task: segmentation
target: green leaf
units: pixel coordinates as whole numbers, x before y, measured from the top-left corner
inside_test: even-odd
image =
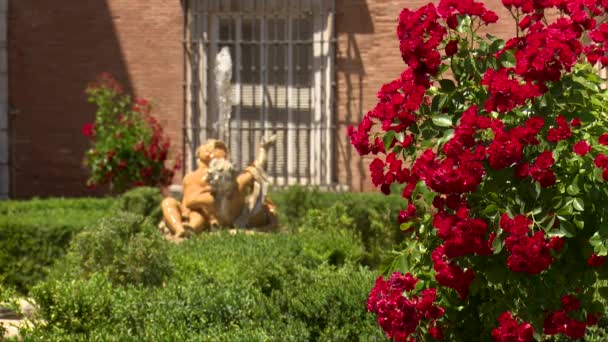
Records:
[[[449,66],[448,64],[441,64],[439,70],[437,77],[441,76],[444,73],[451,68]]]
[[[568,194],[573,196],[578,194],[580,191],[580,190],[576,183],[574,183],[567,186],[566,190]]]
[[[457,31],[462,33],[470,29],[472,22],[472,20],[470,16],[469,15],[465,15],[461,17],[459,21],[459,25],[457,27]]]
[[[439,81],[439,82],[441,86],[441,91],[445,93],[449,93],[455,90],[456,89],[456,85],[455,84],[452,80],[448,79],[443,79]]]
[[[499,254],[501,251],[504,245],[504,242],[502,238],[498,236],[497,235],[492,243],[493,254]]]
[[[489,53],[493,53],[492,54],[498,51],[504,47],[504,40],[500,39],[497,39],[493,41],[489,48]]]
[[[452,117],[448,115],[436,115],[432,117],[432,121],[436,126],[443,127],[451,127],[452,125]]]
[[[390,130],[388,131],[387,131],[383,137],[383,142],[385,150],[385,151],[389,151],[390,149],[390,147],[395,137],[395,131]]]
[[[403,132],[397,132],[396,134],[395,132],[395,137],[397,140],[397,141],[402,143],[404,141],[405,133]]]
[[[573,202],[573,206],[575,210],[580,211],[584,211],[584,202],[582,198],[575,198]]]
[[[403,231],[405,231],[411,228],[411,227],[413,223],[412,221],[408,221],[410,222],[405,222],[400,225],[400,229]]]
[[[516,61],[515,57],[512,52],[508,51],[506,51],[499,57],[499,61],[503,67],[510,68],[511,68],[515,67],[516,63]]]
[[[601,297],[605,299],[608,299],[608,287],[600,287],[599,289],[598,287],[598,292]]]
[[[589,241],[590,245],[594,247],[594,249],[598,249],[600,245],[603,245],[603,240],[598,232],[595,232],[594,235],[589,238]]]
[[[491,216],[495,215],[498,211],[498,207],[494,204],[490,204],[490,205],[486,207],[483,211],[483,214],[487,216]]]

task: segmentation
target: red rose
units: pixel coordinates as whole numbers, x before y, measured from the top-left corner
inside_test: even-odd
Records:
[[[573,149],[574,153],[575,153],[578,155],[583,156],[587,154],[587,153],[591,151],[591,147],[586,141],[582,140],[574,144]]]
[[[564,333],[569,337],[572,339],[579,339],[583,337],[584,337],[586,330],[587,325],[583,322],[580,322],[575,320],[571,320],[566,326],[565,332]]]
[[[429,333],[434,339],[438,340],[442,340],[444,339],[444,335],[442,329],[439,327],[434,326],[429,329]]]
[[[542,170],[547,170],[551,168],[551,167],[555,162],[554,158],[553,157],[553,153],[550,151],[544,151],[537,157],[534,163],[535,166]]]
[[[482,20],[487,24],[494,23],[498,21],[498,16],[495,12],[491,11],[486,11],[481,17]]]
[[[595,166],[599,168],[606,168],[608,165],[608,156],[607,156],[603,154],[598,154],[595,159],[594,162]]]
[[[594,254],[591,255],[587,261],[587,264],[591,267],[597,267],[602,265],[603,264],[605,260],[605,256],[599,256],[594,253]]]
[[[457,28],[458,24],[458,20],[456,14],[452,14],[446,21],[446,22],[449,28],[454,30],[455,29]]]
[[[603,133],[598,139],[599,143],[602,145],[608,145],[608,133]]]
[[[451,57],[451,56],[455,55],[458,51],[458,40],[450,40],[447,44],[445,48],[446,55]]]
[[[580,300],[571,295],[566,295],[561,298],[562,306],[566,312],[576,311],[580,308],[581,304]]]
[[[81,130],[82,134],[86,137],[90,137],[94,135],[95,125],[91,123],[86,123],[82,126]]]

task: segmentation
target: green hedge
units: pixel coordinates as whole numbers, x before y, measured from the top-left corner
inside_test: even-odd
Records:
[[[346,214],[353,219],[354,224],[352,228],[360,239],[364,247],[364,254],[360,262],[374,268],[378,267],[389,251],[396,248],[403,240],[403,234],[400,229],[397,220],[398,213],[406,204],[401,196],[395,195],[386,196],[379,193],[362,193],[324,192],[299,186],[295,186],[282,191],[271,194],[272,198],[276,203],[279,210],[280,222],[290,227],[299,227],[306,216],[307,212],[312,209],[323,210],[330,207],[336,203],[341,203],[346,209]]]
[[[365,311],[365,303],[368,291],[374,283],[375,273],[352,262],[357,257],[349,253],[362,249],[357,239],[343,227],[335,227],[348,241],[337,246],[330,246],[325,243],[329,235],[288,232],[284,233],[247,235],[240,233],[234,236],[225,233],[202,235],[178,245],[167,243],[165,247],[173,270],[162,286],[146,287],[129,284],[117,286],[108,281],[108,273],[96,272],[87,277],[76,277],[69,272],[62,278],[53,278],[41,283],[33,289],[32,294],[41,307],[46,325],[25,333],[26,340],[96,340],[100,341],[145,340],[184,340],[245,341],[272,340],[298,341],[335,340],[383,340],[382,332],[377,326],[374,317]],[[346,256],[337,263],[330,256],[340,254]]]
[[[117,198],[95,199],[38,199],[27,201],[0,201],[0,285],[16,287],[21,293],[26,293],[30,287],[45,277],[46,268],[65,253],[73,236],[87,226],[91,226],[110,212],[118,212],[123,211],[146,216],[152,225],[160,220],[161,214],[159,204],[162,196],[158,190],[153,188],[137,188]],[[302,224],[308,210],[328,208],[337,203],[342,203],[346,209],[345,213],[352,218],[353,223],[349,227],[362,242],[363,248],[359,261],[368,266],[377,267],[387,252],[403,240],[395,217],[404,202],[397,196],[384,196],[380,194],[360,193],[334,193],[311,190],[301,187],[294,187],[270,195],[277,205],[282,225],[294,229]]]
[[[0,201],[0,285],[14,287],[21,292],[26,292],[29,287],[44,278],[45,268],[63,255],[73,235],[81,231],[83,227],[94,223],[106,214],[113,202],[108,199],[51,199],[45,200],[35,199],[28,201]]]

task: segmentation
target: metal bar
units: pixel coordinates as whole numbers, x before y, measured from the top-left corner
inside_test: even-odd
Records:
[[[285,23],[287,43],[287,59],[284,67],[287,77],[287,81],[285,85],[286,102],[285,106],[287,109],[287,116],[285,125],[288,129],[285,135],[285,139],[284,159],[285,163],[284,174],[284,178],[287,183],[288,177],[292,172],[293,168],[293,153],[289,153],[290,149],[294,146],[295,140],[292,133],[293,125],[293,111],[291,105],[293,101],[290,88],[293,87],[293,68],[291,68],[293,59],[293,44],[288,40],[292,38],[292,16],[288,13]]]
[[[278,112],[278,107],[276,102],[278,101],[278,89],[277,85],[279,80],[278,68],[276,64],[278,60],[279,54],[279,45],[273,45],[274,52],[274,56],[273,61],[275,63],[273,66],[274,92],[275,105],[273,110],[272,130],[275,135],[277,131],[277,124],[276,119]],[[276,146],[273,150],[273,170],[272,174],[273,178],[273,183],[276,184],[278,171],[277,169],[279,164],[277,158],[278,152]],[[274,36],[273,43],[278,40],[279,30],[278,24],[279,18],[276,13],[274,16]],[[278,2],[276,2],[274,6],[278,6]]]
[[[300,156],[299,149],[301,145],[300,130],[296,130],[296,140],[295,149],[293,152],[296,156],[296,161],[295,165],[296,175],[297,182],[300,183],[301,177]],[[295,61],[296,86],[299,90],[301,80],[300,69],[300,54],[301,46],[296,46]],[[294,21],[296,28],[296,33],[295,38],[298,39],[300,38],[300,22],[298,16]],[[300,93],[301,92],[297,91],[297,116],[301,117]],[[297,0],[298,8],[302,5],[301,0]],[[298,127],[300,126],[299,119],[295,126]]]
[[[295,39],[291,41],[287,40],[267,41],[256,40],[246,41],[240,41],[244,45],[253,45],[276,44],[287,44],[289,43],[295,45],[302,45],[315,43],[328,42],[335,42],[335,39],[328,40],[326,39],[322,40],[308,39]],[[236,43],[236,40],[232,39],[226,39],[224,40],[218,40],[219,43],[232,44]],[[202,43],[211,43],[211,40],[201,40]],[[251,19],[256,19],[255,17]]]
[[[314,47],[314,43],[311,43],[310,52],[311,56],[307,68],[308,74],[310,78],[310,84],[308,87],[308,104],[309,112],[308,125],[311,125],[312,115],[314,111],[314,107],[312,101],[313,97],[312,92],[314,84],[313,82],[314,76],[312,63],[314,63]],[[312,161],[311,154],[313,144],[313,140],[310,138],[311,134],[307,132],[308,134],[308,146],[309,150],[308,157]],[[312,177],[312,168],[309,166],[306,170],[306,178],[310,181]],[[311,31],[311,35],[314,37],[315,28],[314,25],[314,20],[311,16],[310,21],[310,25],[313,25]]]
[[[319,145],[319,154],[317,160],[318,164],[316,172],[316,183],[319,184],[321,183],[322,174],[322,157],[323,153],[321,153],[322,148],[321,139],[321,131],[318,126],[322,120],[327,114],[325,106],[326,97],[325,88],[325,65],[326,61],[325,46],[324,40],[326,32],[327,26],[327,20],[324,16],[320,15],[320,20],[322,20],[321,33],[321,41],[320,45],[321,49],[321,55],[322,59],[320,64],[321,68],[320,76],[321,78],[321,100],[320,117],[315,122],[315,126],[317,126],[315,133],[316,138]]]
[[[267,80],[266,45],[262,44],[260,47],[260,76],[261,90],[260,94],[261,98],[260,121],[263,128],[262,135],[264,135],[267,128],[266,98],[267,86]],[[266,18],[263,13],[260,17],[260,39],[263,43],[266,39],[267,35]],[[253,147],[254,149],[254,154],[255,156],[256,147],[258,143],[259,139],[257,139]],[[265,0],[259,0],[262,1],[262,6],[265,7]]]
[[[318,172],[318,161],[320,153],[319,139],[317,129],[317,125],[322,114],[321,97],[322,88],[321,66],[323,57],[321,45],[314,42],[313,47],[313,54],[314,72],[313,76],[314,90],[314,110],[311,119],[311,124],[314,129],[310,132],[311,148],[311,153],[310,166],[312,178],[316,180]],[[321,43],[323,30],[322,19],[319,15],[313,17],[314,27],[313,39],[317,42]]]
[[[249,134],[249,142],[248,147],[249,152],[248,154],[250,160],[255,153],[254,142],[254,134]],[[253,78],[252,80],[255,85],[255,71],[255,50],[251,53],[252,58],[251,69],[251,74]],[[252,38],[255,39],[256,35],[257,18],[255,16],[252,20],[253,25],[252,26]],[[256,87],[253,87],[252,97],[253,101],[253,107],[256,108]],[[257,1],[253,0],[253,8],[257,8]],[[253,123],[255,127],[255,125],[251,120],[247,123],[250,128]]]
[[[242,126],[243,89],[242,82],[242,32],[242,17],[236,17],[236,40],[237,42],[235,48],[235,69],[236,73],[235,78],[235,83],[238,87],[237,94],[237,99],[238,105],[236,110],[236,114],[238,129],[236,134],[237,136],[237,148],[232,150],[238,151],[237,156],[237,164],[240,169],[244,166],[243,157]],[[242,0],[240,2],[242,5]]]
[[[335,87],[336,74],[335,61],[335,45],[334,40],[336,32],[335,0],[331,0],[330,4],[330,8],[328,12],[329,17],[328,45],[329,49],[328,54],[329,65],[328,66],[328,73],[327,77],[329,82],[328,89],[329,102],[328,107],[328,114],[325,122],[326,126],[334,126],[336,114]],[[326,153],[326,181],[327,185],[334,183],[334,169],[336,152],[334,140],[332,138],[332,134],[335,130],[326,129],[326,142],[327,146]]]
[[[283,130],[287,131],[291,130],[295,131],[300,130],[311,131],[315,129],[314,127],[309,126],[305,126],[303,127],[296,127],[292,128],[284,127],[286,128],[278,127],[276,128],[279,130]],[[211,127],[197,126],[191,126],[198,130],[202,130],[211,131],[215,129]],[[258,130],[261,131],[265,129],[262,127],[249,127],[251,128],[244,127],[243,130],[245,131],[250,130],[254,130],[254,131]],[[338,128],[334,125],[330,126],[325,126],[323,125],[318,127],[325,129],[335,129]]]

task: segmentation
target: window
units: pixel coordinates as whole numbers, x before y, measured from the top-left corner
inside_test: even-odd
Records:
[[[278,141],[269,156],[268,173],[277,185],[296,184],[328,185],[332,183],[333,149],[332,143],[333,127],[333,2],[325,0],[273,0],[252,0],[212,1],[194,0],[189,4],[187,42],[189,62],[188,81],[188,111],[186,126],[189,153],[208,138],[218,138],[226,126],[231,158],[241,169],[253,161],[258,143],[263,135],[277,134]],[[218,116],[218,104],[214,78],[215,56],[224,46],[229,49],[232,60],[232,109],[228,123]]]

